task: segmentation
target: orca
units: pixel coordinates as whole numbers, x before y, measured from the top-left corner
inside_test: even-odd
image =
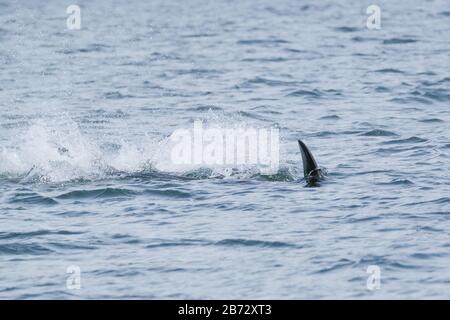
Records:
[[[320,181],[324,179],[324,173],[322,169],[318,165],[310,150],[308,148],[305,143],[298,139],[298,142],[302,158],[303,168],[305,181],[306,181],[308,186],[316,186]]]

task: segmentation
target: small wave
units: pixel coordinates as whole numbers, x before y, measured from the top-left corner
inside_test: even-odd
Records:
[[[172,247],[185,246],[217,246],[234,247],[238,246],[247,247],[274,248],[301,248],[301,246],[285,242],[277,241],[271,241],[255,240],[236,238],[230,238],[217,241],[213,241],[201,239],[183,239],[170,241],[166,240],[160,239],[155,240],[156,243],[147,245],[146,248]]]
[[[422,97],[413,96],[409,96],[409,97],[400,98],[400,97],[393,98],[389,100],[389,101],[406,105],[410,105],[412,103],[416,103],[429,104],[427,105],[432,104],[432,101],[429,100]]]
[[[377,185],[381,185],[388,186],[388,185],[397,186],[401,185],[402,186],[410,186],[415,184],[410,180],[408,179],[394,179],[389,182],[376,183]]]
[[[303,97],[307,97],[318,98],[322,96],[322,93],[318,90],[317,89],[311,90],[305,90],[302,89],[291,92],[286,96]]]
[[[269,45],[286,44],[290,42],[282,39],[249,39],[247,40],[241,40],[237,41],[237,44],[240,45]]]
[[[83,250],[81,251],[89,250],[93,250],[97,248],[96,246],[75,244],[68,242],[50,242],[46,244],[46,247],[48,247],[52,249],[52,251],[61,252],[62,249],[64,251],[69,250]]]
[[[62,230],[58,231],[50,230],[36,230],[38,231],[22,232],[0,232],[0,240],[22,239],[34,238],[35,237],[53,235],[76,235],[84,233],[82,232],[77,232]]]
[[[146,248],[152,248],[169,247],[188,246],[205,245],[209,245],[212,243],[210,242],[205,240],[197,239],[188,239],[172,240],[156,239],[154,244],[150,244],[146,245]]]
[[[159,189],[149,189],[144,192],[145,194],[150,195],[155,195],[163,197],[176,198],[191,198],[192,194],[188,192],[174,189],[163,189],[165,190]]]
[[[421,146],[413,146],[411,147],[398,147],[384,148],[380,148],[375,151],[375,153],[388,154],[402,153],[405,152],[409,151],[413,151],[417,150],[425,152],[424,148]]]
[[[287,58],[281,57],[262,57],[260,58],[245,58],[240,61],[245,62],[260,62],[258,63],[265,62],[283,62],[288,60]]]
[[[398,260],[394,260],[384,256],[371,255],[367,255],[367,256],[361,258],[357,263],[358,266],[362,266],[366,267],[369,265],[375,265],[384,266],[385,268],[406,269],[420,269],[420,266],[411,264],[408,264]]]
[[[76,199],[99,198],[106,198],[125,197],[129,197],[136,194],[136,192],[127,189],[111,188],[103,188],[105,189],[85,190],[81,190],[71,191],[55,197],[58,199],[62,199],[66,200],[71,199]]]
[[[121,92],[117,91],[113,91],[111,92],[107,92],[102,96],[106,99],[111,99],[116,100],[132,98],[135,96],[127,94],[122,94]]]
[[[49,197],[42,196],[36,193],[31,193],[29,194],[17,194],[12,197],[9,201],[9,203],[17,203],[32,204],[36,204],[55,205],[59,203],[55,200]]]
[[[431,204],[429,203],[438,204],[443,204],[450,203],[450,197],[444,197],[436,199],[427,201],[419,201],[410,203],[406,203],[401,206],[413,206],[423,204]]]
[[[251,247],[274,248],[284,248],[282,247],[291,248],[299,248],[296,245],[284,242],[274,241],[249,240],[247,239],[226,239],[215,242],[215,245],[222,246],[238,246]]]
[[[387,141],[382,142],[382,144],[400,144],[417,143],[421,143],[426,142],[429,140],[414,136],[409,138],[404,139],[400,139]]]
[[[202,112],[209,111],[207,112],[214,111],[223,111],[223,108],[217,106],[203,105],[201,106],[192,107],[186,110],[191,111]]]
[[[106,52],[111,52],[113,48],[107,45],[99,44],[91,44],[83,48],[76,48],[66,49],[56,52],[59,53],[65,54],[67,55],[79,53],[85,53]]]
[[[385,130],[379,129],[376,129],[360,134],[362,136],[367,136],[382,137],[393,136],[397,136],[397,134],[393,132]]]
[[[294,171],[289,168],[280,168],[278,172],[274,174],[269,175],[259,174],[257,178],[267,181],[268,181],[291,182],[299,179],[299,173]]]
[[[274,86],[291,86],[296,85],[299,83],[292,81],[286,81],[271,79],[259,77],[255,77],[257,78],[250,79],[243,82],[236,86],[238,88],[249,88],[254,87],[259,85]]]
[[[53,251],[41,245],[34,243],[8,243],[6,244],[0,244],[0,255],[43,255],[48,254],[52,252]]]
[[[216,33],[197,33],[193,34],[190,34],[182,35],[183,38],[206,38],[218,36],[218,34]]]
[[[344,268],[353,266],[355,263],[356,262],[346,259],[340,259],[339,261],[335,263],[330,266],[325,267],[320,269],[320,270],[313,272],[319,274],[327,273],[342,269]]]
[[[316,89],[310,90],[300,89],[294,91],[287,94],[287,96],[311,98],[321,98],[326,96],[335,97],[342,96],[342,94],[340,91],[332,89],[324,90],[320,90]]]
[[[378,220],[382,218],[381,217],[377,215],[374,215],[370,216],[360,217],[354,218],[350,218],[346,219],[346,223],[352,224],[355,223],[361,223],[365,222]]]
[[[194,75],[198,76],[203,75],[207,75],[218,74],[222,72],[215,69],[209,69],[197,68],[193,68],[191,69],[177,69],[172,71],[177,75]]]

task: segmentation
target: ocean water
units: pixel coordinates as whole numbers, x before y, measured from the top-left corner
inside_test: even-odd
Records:
[[[366,25],[368,1],[235,1],[103,1],[0,1],[0,299],[10,299],[273,298],[300,299],[347,298],[366,299],[393,298],[450,298],[450,58],[450,2],[443,0],[417,1],[376,1],[381,10],[381,30],[369,30]],[[245,166],[175,168],[168,159],[167,139],[175,129],[190,128],[197,119],[208,125],[274,127],[280,130],[280,168],[278,174],[267,176]],[[303,139],[329,174],[319,187],[305,187],[297,139]],[[68,30],[66,8],[73,3],[81,7],[81,30]],[[370,286],[375,276],[380,286]]]

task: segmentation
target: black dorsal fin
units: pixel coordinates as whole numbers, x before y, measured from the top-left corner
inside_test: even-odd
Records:
[[[311,173],[316,172],[319,168],[312,154],[306,145],[300,140],[298,140],[299,147],[301,152],[302,159],[305,178],[307,178]]]

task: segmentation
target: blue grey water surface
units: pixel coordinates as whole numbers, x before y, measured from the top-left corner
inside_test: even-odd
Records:
[[[418,1],[376,1],[381,9],[381,30],[369,30],[366,25],[368,1],[251,1],[247,0],[129,1],[0,1],[0,299],[177,298],[450,298],[450,127],[450,1],[440,0]],[[207,166],[184,171],[174,170],[167,158],[166,138],[177,128],[190,128],[196,119],[227,126],[279,127],[281,138],[280,173],[271,176],[259,174],[246,167],[220,169]],[[327,180],[317,188],[305,188],[296,139],[302,138],[328,172]],[[81,30],[67,30],[66,8],[73,3],[81,7]],[[67,288],[68,266],[78,266],[81,271],[81,290]],[[377,265],[381,272],[381,287],[369,291],[367,267]]]

